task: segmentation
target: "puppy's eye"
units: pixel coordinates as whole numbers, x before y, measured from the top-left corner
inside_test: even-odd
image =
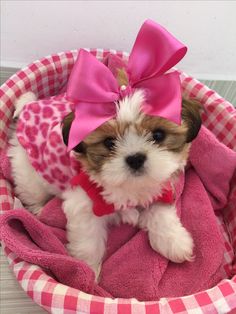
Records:
[[[110,150],[112,150],[114,148],[115,144],[115,138],[109,137],[108,137],[104,140],[103,144],[104,142],[104,146]]]
[[[164,131],[161,129],[157,129],[155,130],[154,130],[152,134],[153,138],[154,141],[158,143],[164,140],[166,136],[165,131]]]

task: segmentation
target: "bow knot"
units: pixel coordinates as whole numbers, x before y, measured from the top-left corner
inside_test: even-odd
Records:
[[[141,89],[145,90],[146,103],[142,107],[142,111],[148,115],[159,116],[167,119],[179,124],[181,120],[181,85],[179,75],[176,71],[164,74],[180,61],[186,53],[187,48],[166,30],[155,22],[147,20],[142,26],[138,34],[131,52],[127,66],[127,72],[122,78],[121,87],[118,83],[112,71],[88,52],[82,49],[80,51],[74,66],[68,83],[67,94],[68,99],[75,101],[75,118],[71,126],[69,137],[68,151],[72,149],[77,145],[90,133],[105,122],[116,116],[116,107],[114,103],[133,93],[135,89]]]
[[[132,87],[129,85],[121,85],[119,91],[120,99],[122,99],[126,97],[127,96],[131,95],[133,91]]]

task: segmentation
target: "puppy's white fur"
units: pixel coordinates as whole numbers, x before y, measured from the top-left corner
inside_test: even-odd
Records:
[[[120,209],[119,215],[115,214],[99,217],[93,214],[91,201],[81,188],[65,191],[62,196],[64,200],[63,207],[67,220],[68,249],[71,255],[81,259],[90,265],[98,277],[101,264],[105,251],[107,235],[107,224],[119,222],[119,217],[125,222],[147,230],[152,248],[174,262],[182,262],[186,260],[192,260],[193,242],[191,236],[181,223],[176,213],[176,208],[171,205],[165,205],[158,203],[141,212],[135,206],[146,206],[161,190],[163,182],[170,178],[173,173],[185,166],[186,161],[181,159],[179,154],[155,147],[146,139],[147,135],[138,135],[131,123],[143,118],[140,109],[144,100],[144,94],[140,91],[136,91],[133,95],[124,99],[117,104],[117,119],[121,121],[130,122],[131,126],[117,144],[116,155],[110,162],[104,164],[101,173],[92,177],[98,184],[103,186],[103,195],[106,200],[113,203],[116,209]],[[13,177],[16,185],[16,193],[23,203],[35,214],[51,196],[57,194],[56,190],[37,174],[29,162],[26,153],[19,143],[14,133],[11,139],[12,146],[9,150],[9,156],[11,160]],[[145,170],[144,175],[134,176],[127,170],[123,157],[140,152],[145,152],[148,156],[144,166]],[[26,102],[35,101],[35,96],[31,93],[26,93],[16,103],[15,118],[19,115]],[[132,204],[131,208],[125,208],[127,203]]]

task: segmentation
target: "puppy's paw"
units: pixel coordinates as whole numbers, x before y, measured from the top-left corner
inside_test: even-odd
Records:
[[[139,216],[139,211],[137,209],[133,208],[129,208],[129,209],[122,210],[120,213],[122,222],[125,223],[129,224],[133,226],[136,226],[138,224]]]
[[[102,265],[101,263],[97,265],[94,265],[90,266],[93,270],[95,274],[95,280],[98,284],[100,275]]]
[[[150,244],[153,249],[158,252],[171,261],[177,263],[181,263],[185,261],[193,262],[195,258],[193,255],[193,251],[194,245],[193,240],[191,236],[187,230],[183,227],[181,227],[176,230],[172,230],[172,232],[164,237],[159,237],[158,234],[150,232],[149,235]]]

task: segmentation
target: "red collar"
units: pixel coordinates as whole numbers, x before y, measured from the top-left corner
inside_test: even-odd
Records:
[[[102,216],[113,213],[115,212],[114,205],[112,204],[106,203],[101,194],[101,192],[104,190],[100,187],[99,187],[94,183],[90,181],[88,176],[84,171],[80,170],[80,173],[72,178],[71,182],[71,186],[74,187],[78,186],[82,187],[87,194],[89,196],[93,203],[93,211],[96,216]],[[152,203],[155,202],[160,202],[168,204],[172,204],[174,201],[174,195],[173,190],[170,183],[168,182],[165,187],[162,191],[162,194],[154,198]]]

